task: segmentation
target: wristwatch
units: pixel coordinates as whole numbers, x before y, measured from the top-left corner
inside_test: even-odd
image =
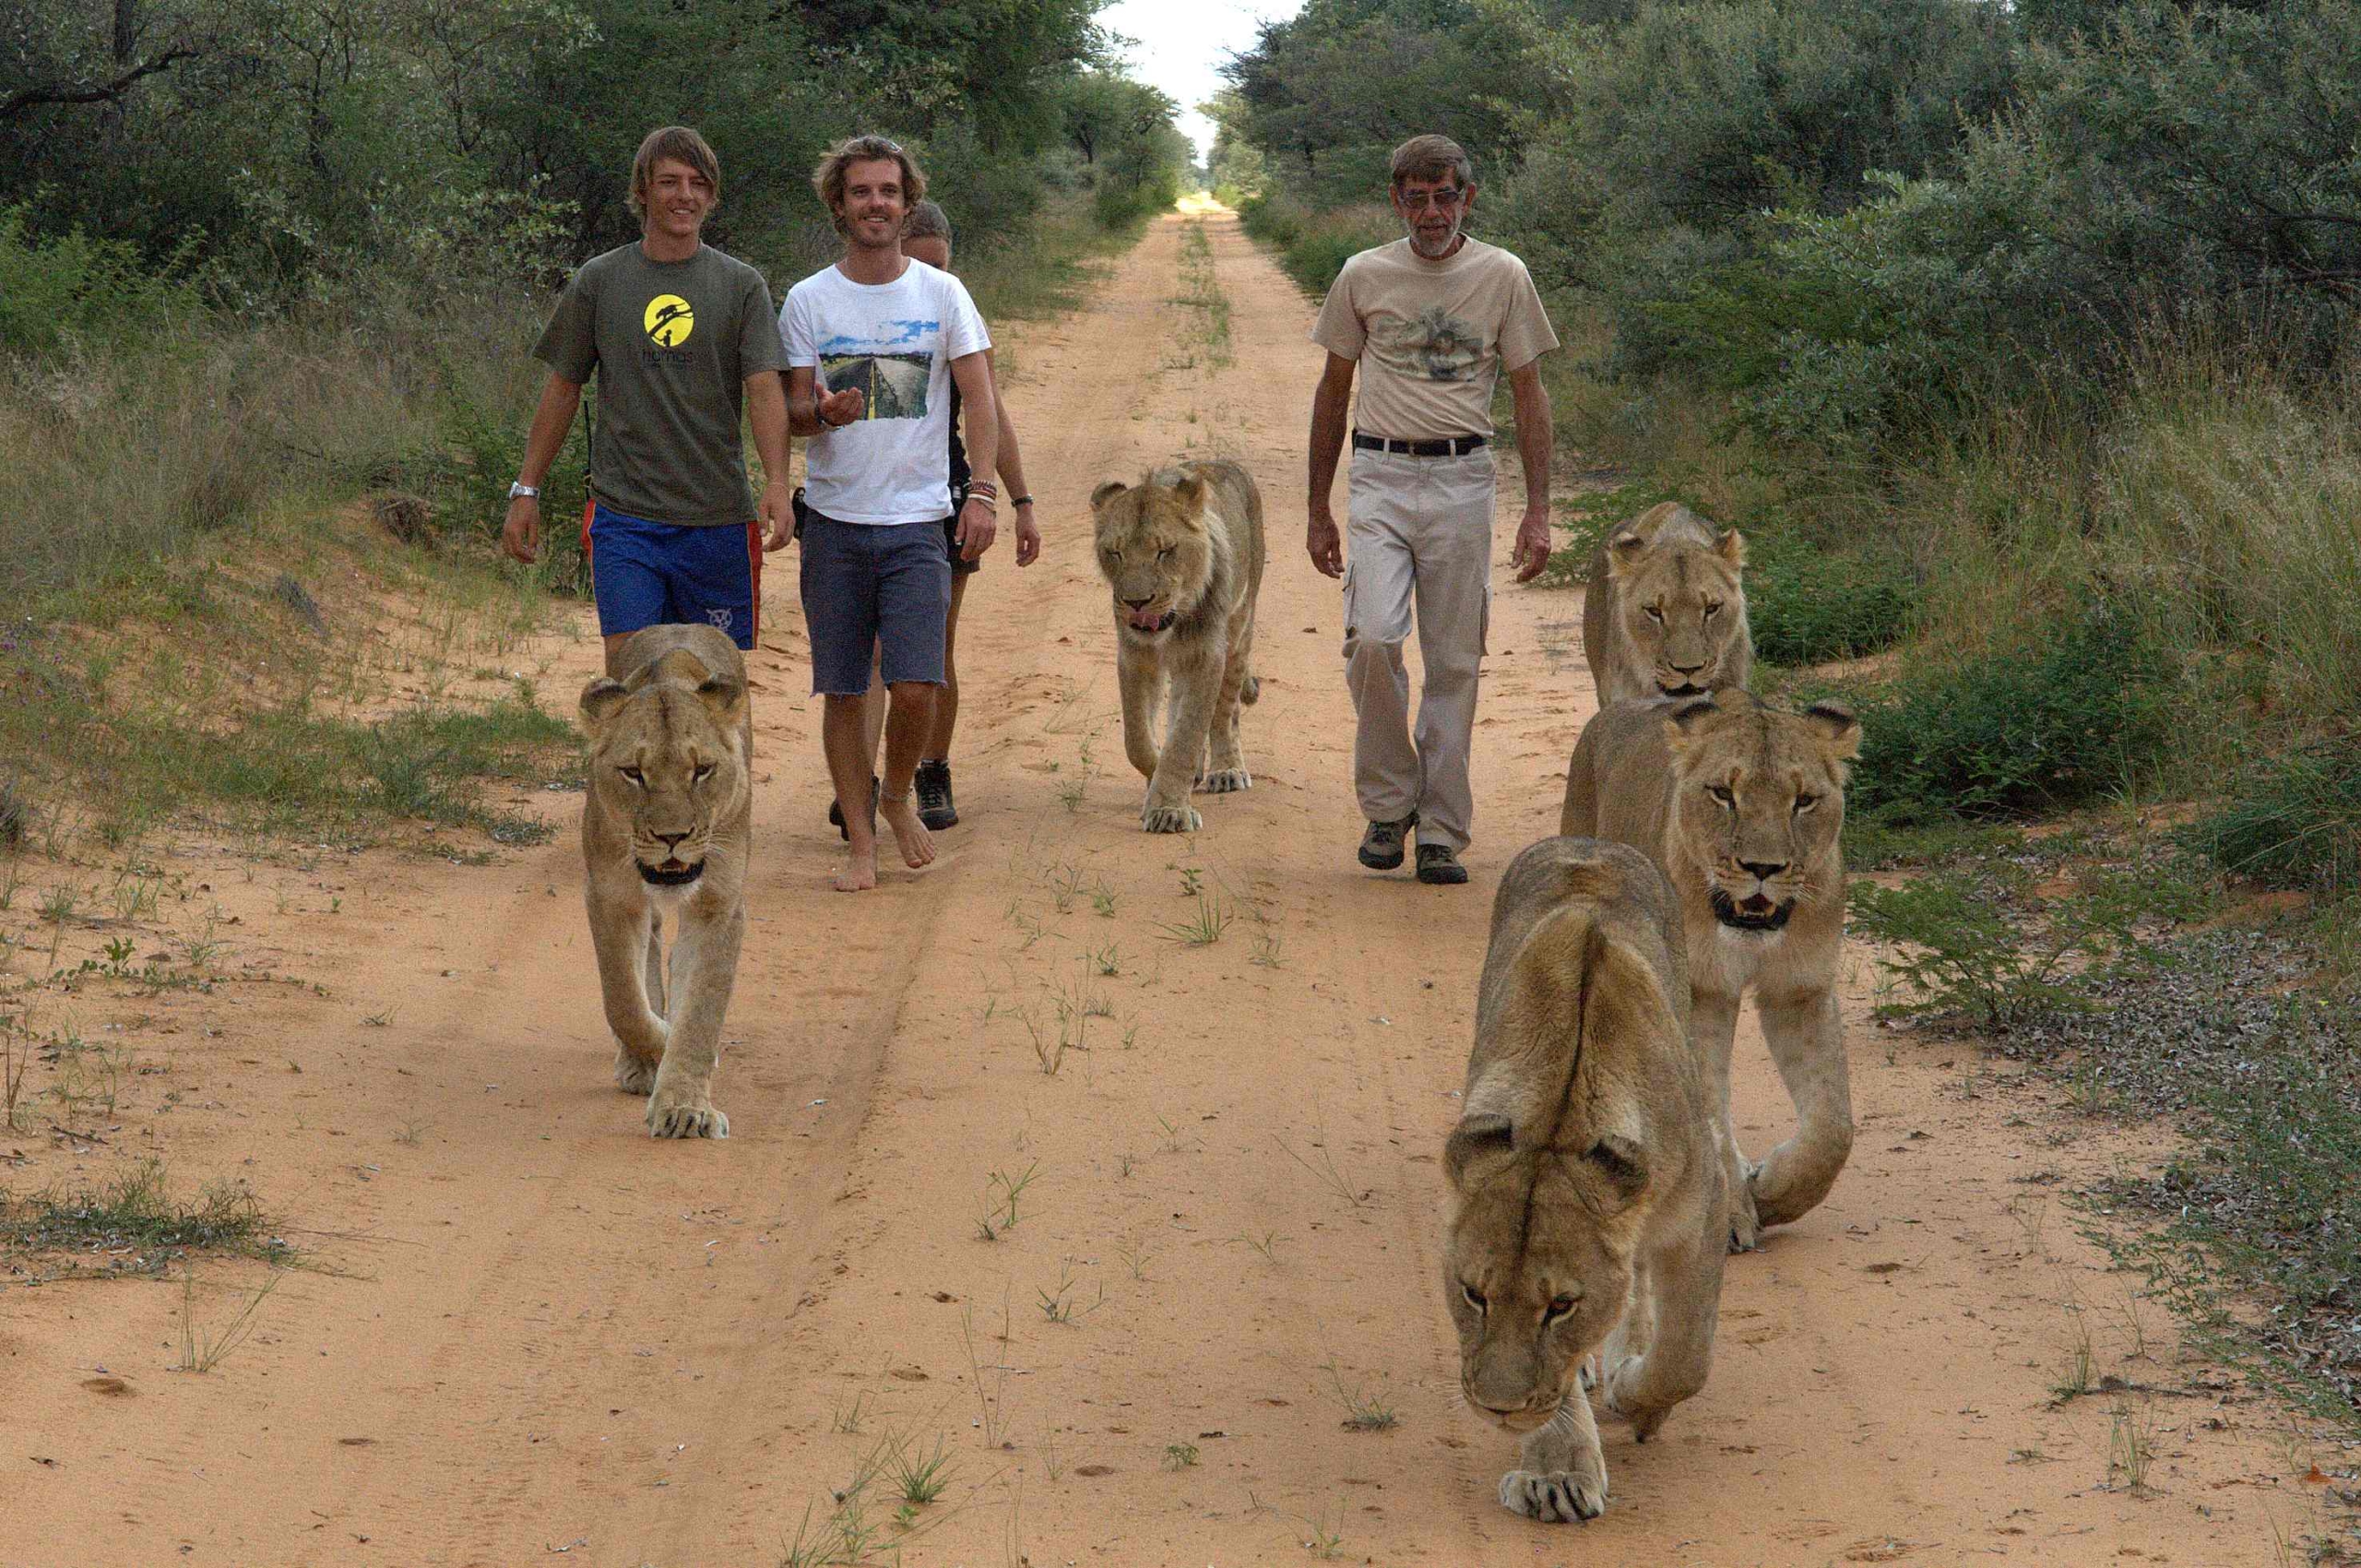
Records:
[[[520,481],[514,481],[508,491],[508,499],[529,498],[539,499],[540,493],[539,487],[527,485]]]

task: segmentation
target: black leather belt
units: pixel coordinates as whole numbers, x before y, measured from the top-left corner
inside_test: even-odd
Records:
[[[1453,457],[1461,456],[1488,445],[1489,436],[1475,434],[1424,440],[1404,440],[1376,436],[1356,431],[1351,437],[1354,448],[1421,457]]]

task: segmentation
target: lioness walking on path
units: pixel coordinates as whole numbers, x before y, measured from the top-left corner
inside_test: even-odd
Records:
[[[1347,676],[1356,707],[1355,787],[1368,826],[1358,852],[1362,865],[1387,871],[1403,863],[1405,835],[1418,829],[1418,880],[1439,885],[1467,881],[1457,857],[1469,841],[1473,813],[1468,760],[1488,614],[1495,485],[1490,406],[1498,374],[1508,371],[1527,499],[1513,551],[1520,582],[1537,576],[1548,560],[1550,412],[1536,361],[1559,344],[1523,262],[1461,232],[1477,194],[1468,154],[1446,137],[1414,137],[1392,156],[1392,202],[1408,232],[1405,239],[1350,257],[1327,297],[1311,336],[1329,353],[1311,410],[1307,544],[1316,568],[1344,580]],[[1358,364],[1365,368],[1354,413],[1347,532],[1341,541],[1330,503]],[[1425,678],[1413,734],[1404,654],[1415,608]]]
[[[694,129],[670,125],[646,137],[634,161],[630,201],[644,221],[642,239],[589,260],[572,278],[533,353],[550,366],[503,532],[505,552],[528,564],[539,556],[540,490],[578,410],[584,385],[597,374],[599,397],[582,527],[610,676],[620,676],[622,646],[632,633],[657,624],[700,624],[722,630],[742,651],[755,644],[762,552],[785,543],[790,520],[787,416],[779,373],[786,367],[766,284],[758,270],[701,243],[700,229],[719,200],[720,171],[713,150]],[[744,410],[766,473],[759,514],[749,488],[740,433]]]
[[[952,570],[942,518],[949,486],[950,387],[960,391],[968,459],[979,477],[997,472],[997,405],[986,355],[991,339],[966,290],[954,277],[906,255],[901,242],[911,204],[923,196],[926,180],[908,152],[886,137],[864,135],[836,144],[815,169],[813,182],[847,244],[840,260],[791,288],[777,327],[788,347],[789,418],[795,434],[809,435],[801,588],[812,642],[814,695],[825,697],[823,742],[848,842],[848,863],[834,884],[842,892],[876,886],[875,826],[868,806],[872,752],[864,752],[863,711],[873,647],[890,700],[879,808],[910,868],[934,860],[931,835],[909,802],[914,777],[933,719],[933,690],[943,683]],[[998,485],[972,479],[955,529],[959,554],[972,562],[993,542]]]

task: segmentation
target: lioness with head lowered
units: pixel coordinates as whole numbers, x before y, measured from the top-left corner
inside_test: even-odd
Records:
[[[1615,840],[1642,849],[1664,870],[1677,894],[1687,954],[1692,1034],[1717,1101],[1717,1119],[1731,1172],[1731,1245],[1752,1249],[1762,1226],[1793,1221],[1823,1200],[1847,1158],[1853,1136],[1848,1075],[1835,983],[1845,906],[1840,841],[1848,762],[1858,754],[1859,724],[1845,707],[1821,703],[1797,715],[1773,707],[1740,691],[1679,703],[1625,703],[1603,710],[1587,723],[1571,760],[1560,830]],[[1746,990],[1753,990],[1766,1042],[1800,1119],[1797,1133],[1757,1165],[1739,1155],[1729,1113],[1730,1060],[1738,1005]]]
[[[710,626],[666,624],[637,631],[623,644],[619,663],[623,677],[594,680],[581,695],[580,718],[591,742],[582,830],[588,913],[607,1018],[617,1039],[616,1081],[625,1092],[647,1095],[647,1123],[656,1137],[727,1137],[728,1117],[711,1102],[710,1088],[742,940],[751,816],[751,714],[743,659],[728,636]],[[678,920],[668,977],[659,927],[667,909]]]
[[[1461,1344],[1461,1388],[1471,1408],[1524,1439],[1518,1466],[1501,1478],[1499,1500],[1513,1512],[1547,1522],[1596,1517],[1608,1487],[1595,1417],[1575,1369],[1591,1356],[1605,1405],[1646,1439],[1707,1377],[1726,1249],[1726,1193],[1711,1099],[1686,1030],[1688,991],[1677,905],[1662,873],[1635,849],[1590,839],[1557,837],[1528,847],[1507,870],[1495,902],[1461,1120],[1445,1145],[1450,1196],[1443,1286]]]
[[[1260,685],[1251,672],[1256,601],[1266,559],[1261,501],[1252,478],[1235,462],[1186,460],[1151,471],[1139,485],[1105,481],[1092,494],[1097,561],[1112,591],[1126,754],[1148,782],[1141,823],[1147,833],[1196,832],[1203,821],[1189,801],[1192,781],[1213,793],[1247,790],[1252,784],[1240,748],[1240,709],[1255,701]],[[1169,678],[1169,715],[1161,750],[1154,731],[1156,709]]]
[[[1752,651],[1741,576],[1745,555],[1743,537],[1735,529],[1722,530],[1677,503],[1667,502],[1608,531],[1593,553],[1584,608],[1584,648],[1601,707],[1622,701],[1691,695],[1748,683]]]

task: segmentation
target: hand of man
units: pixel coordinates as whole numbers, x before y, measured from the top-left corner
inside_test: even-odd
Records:
[[[842,427],[861,419],[864,409],[864,395],[859,387],[848,387],[838,391],[818,393],[816,399],[816,410],[823,423],[831,427]]]
[[[513,559],[529,565],[537,561],[540,529],[540,511],[537,497],[518,496],[511,500],[502,535],[502,544],[504,552]]]
[[[793,525],[791,488],[784,479],[767,479],[759,507],[763,544],[765,554],[785,547],[791,537]]]
[[[1548,509],[1527,509],[1518,529],[1511,558],[1518,568],[1515,580],[1521,583],[1532,580],[1546,568],[1551,552]]]
[[[1317,569],[1331,578],[1340,577],[1343,572],[1344,561],[1340,536],[1331,513],[1325,505],[1311,508],[1306,544],[1311,560]]]
[[[970,499],[963,507],[959,515],[958,538],[961,560],[971,562],[979,559],[992,542],[997,529],[993,509],[979,500]]]
[[[1030,565],[1038,556],[1042,540],[1034,520],[1034,503],[1026,500],[1015,506],[1016,549],[1016,565],[1021,568]]]

